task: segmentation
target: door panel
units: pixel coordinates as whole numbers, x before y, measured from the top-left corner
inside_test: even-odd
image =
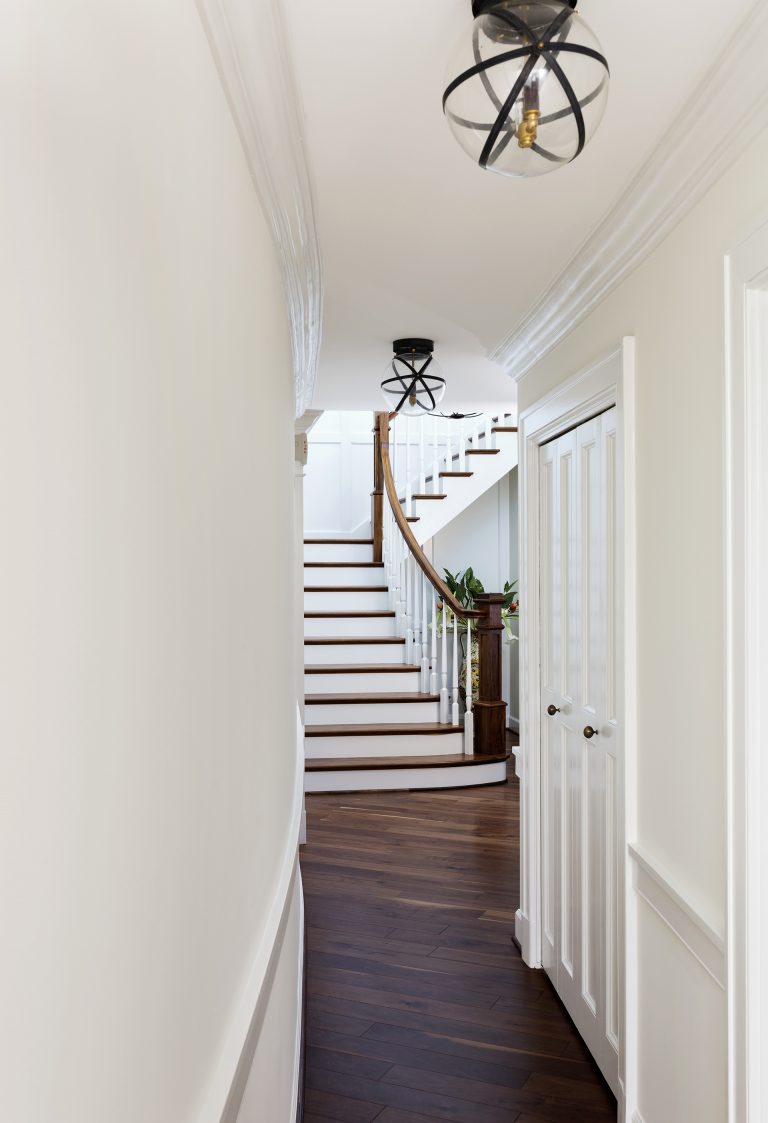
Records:
[[[613,1090],[618,1092],[619,991],[618,922],[618,779],[621,741],[616,696],[616,631],[617,579],[615,559],[616,501],[616,428],[615,408],[542,447],[540,454],[540,495],[539,526],[541,542],[540,600],[541,606],[542,804],[543,965]],[[589,739],[583,731],[590,725],[597,733]]]

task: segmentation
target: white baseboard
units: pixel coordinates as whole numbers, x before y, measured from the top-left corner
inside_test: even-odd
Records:
[[[520,725],[519,718],[510,716],[508,716],[507,725],[510,730],[519,734],[520,729]]]

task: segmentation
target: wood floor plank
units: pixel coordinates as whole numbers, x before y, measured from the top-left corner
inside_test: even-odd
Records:
[[[526,967],[511,939],[518,900],[519,809],[517,780],[503,786],[429,792],[351,793],[307,796],[308,840],[301,858],[308,926],[306,1123],[610,1123],[616,1119],[616,1103],[545,976]]]

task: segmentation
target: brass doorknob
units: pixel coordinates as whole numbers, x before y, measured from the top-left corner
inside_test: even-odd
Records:
[[[583,736],[587,739],[592,739],[594,736],[599,735],[598,730],[595,730],[592,726],[587,725],[583,731]]]
[[[548,716],[553,716],[557,713],[560,712],[559,708],[554,705],[555,704],[550,704],[547,709]]]

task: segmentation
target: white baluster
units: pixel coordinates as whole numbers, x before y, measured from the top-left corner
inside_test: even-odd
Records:
[[[422,633],[420,686],[422,693],[429,693],[430,683],[430,677],[428,651],[428,598],[431,588],[426,576],[422,575]]]
[[[406,586],[405,607],[406,611],[405,618],[405,662],[410,666],[413,662],[413,619],[412,615],[413,601],[412,560],[409,553],[405,560],[405,578]]]
[[[432,460],[432,493],[436,494],[441,490],[439,473],[440,469],[439,464],[440,460],[439,453],[439,429],[437,416],[433,416],[432,437],[432,447],[433,451]]]
[[[467,617],[467,649],[465,686],[466,698],[466,708],[464,726],[464,755],[470,755],[474,753],[474,718],[472,710],[472,641],[471,618]]]
[[[458,655],[459,644],[458,635],[458,620],[456,614],[453,612],[453,656],[452,679],[452,714],[451,723],[454,727],[459,725],[459,688]]]
[[[434,695],[438,693],[437,638],[437,597],[434,589],[430,588],[431,598],[431,623],[432,627],[430,665],[430,677],[429,692]]]
[[[459,439],[459,457],[458,470],[462,472],[466,471],[466,462],[465,458],[466,446],[466,424],[464,419],[460,420]]]
[[[409,416],[406,420],[405,432],[406,444],[406,469],[405,492],[405,510],[406,516],[410,517],[413,513],[412,506],[411,466],[411,420]]]
[[[452,451],[451,423],[447,421],[446,428],[446,440],[445,463],[445,472],[452,472],[452,461],[453,449]]]
[[[413,649],[414,657],[413,662],[421,667],[421,650],[422,646],[421,631],[421,611],[422,589],[421,572],[413,558],[413,581],[414,585],[413,606],[413,639],[414,645]]]
[[[426,439],[426,435],[425,428],[427,423],[425,417],[419,420],[420,440],[420,448],[419,452],[420,460],[419,483],[418,494],[426,494],[426,449],[425,445]]]
[[[441,666],[440,670],[441,682],[439,713],[440,724],[449,724],[449,702],[448,679],[447,637],[449,621],[449,610],[447,604],[443,601],[443,610],[441,648]]]

